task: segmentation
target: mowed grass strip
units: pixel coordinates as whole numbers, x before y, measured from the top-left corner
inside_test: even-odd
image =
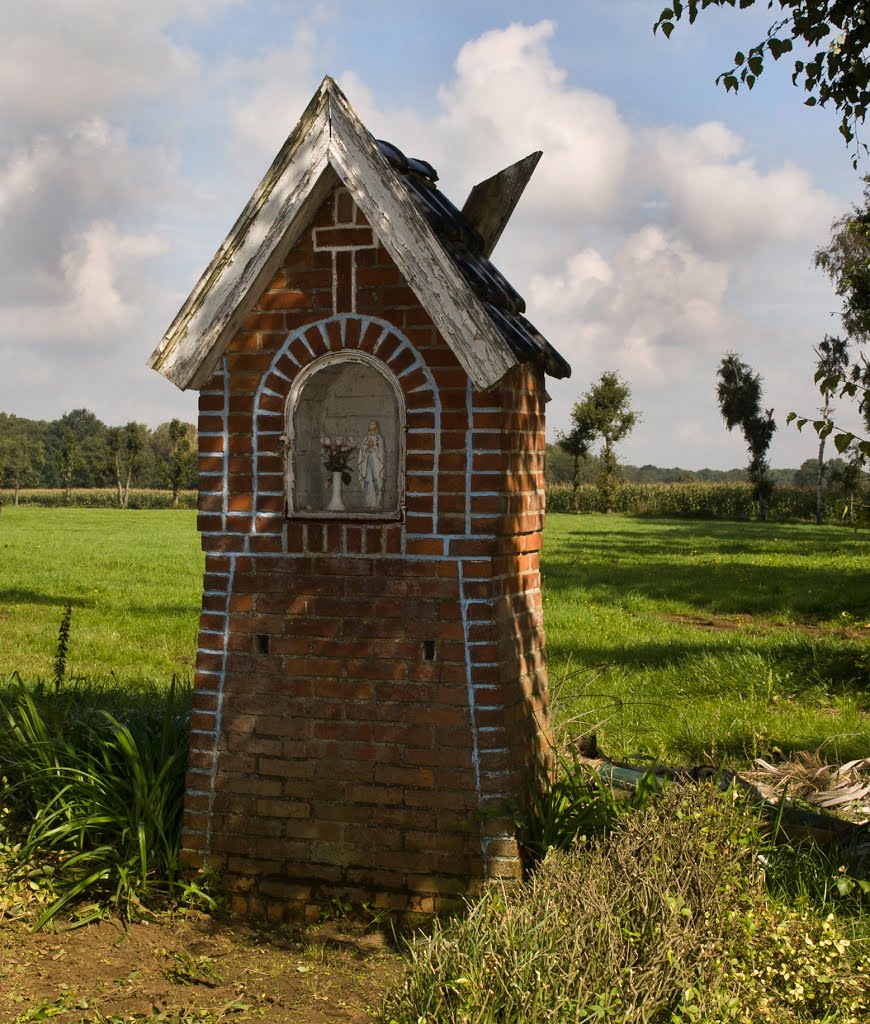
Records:
[[[5,506],[0,514],[0,679],[17,670],[25,680],[51,679],[59,624],[67,602],[73,606],[67,673],[95,679],[114,675],[122,685],[144,680],[169,683],[173,674],[192,679],[204,562],[196,529],[196,512],[184,510],[161,511],[19,508]]]
[[[572,734],[595,729],[604,752],[616,758],[642,754],[667,763],[744,763],[753,756],[778,757],[798,749],[821,750],[824,757],[842,761],[870,753],[870,539],[864,534],[833,526],[630,519],[624,516],[548,516],[543,562],[545,622],[557,721]]]

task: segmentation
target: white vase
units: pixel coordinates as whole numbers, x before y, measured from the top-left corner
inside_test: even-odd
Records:
[[[326,507],[326,511],[339,512],[346,511],[342,498],[342,471],[333,471],[332,475],[331,492],[329,501]]]

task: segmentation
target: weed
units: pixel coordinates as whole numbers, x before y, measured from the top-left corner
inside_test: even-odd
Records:
[[[66,674],[67,655],[69,642],[72,610],[71,604],[67,602],[59,628],[54,664],[53,680],[55,691],[59,691]]]
[[[866,984],[870,957],[849,944],[836,920],[791,910],[766,897],[759,853],[770,849],[754,818],[736,804],[734,795],[708,787],[670,787],[643,809],[617,820],[609,836],[565,851],[551,851],[525,883],[511,888],[491,886],[461,920],[434,923],[431,935],[411,943],[405,983],[388,997],[377,1019],[384,1024],[525,1024],[531,1022],[690,1024],[735,1021],[744,1024],[773,1024],[825,1020],[830,1024],[862,1020],[870,1009]]]
[[[214,987],[223,983],[225,979],[218,971],[213,959],[207,956],[194,957],[186,952],[163,949],[160,953],[169,960],[169,966],[162,968],[162,975],[175,984],[187,986],[192,985],[202,985],[210,987]]]
[[[0,713],[7,726],[0,748],[10,778],[9,797],[14,800],[22,839],[15,856],[21,873],[47,862],[54,871],[50,884],[57,896],[34,924],[38,930],[80,897],[88,896],[99,904],[93,913],[73,922],[80,925],[101,915],[107,905],[126,918],[138,912],[143,899],[179,896],[190,888],[179,884],[179,847],[188,723],[188,694],[172,683],[159,722],[137,722],[137,733],[106,711],[97,714],[94,720],[72,721],[70,731],[75,740],[67,739],[56,700],[37,695],[20,685],[11,703],[0,703]]]

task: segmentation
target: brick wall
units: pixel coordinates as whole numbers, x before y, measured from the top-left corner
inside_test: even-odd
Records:
[[[543,522],[544,386],[539,367],[519,366],[490,391],[475,394],[463,370],[345,190],[337,189],[323,206],[243,325],[200,397],[200,527],[206,561],[184,833],[188,861],[220,871],[233,895],[234,910],[277,918],[332,894],[397,910],[428,911],[448,906],[483,877],[518,877],[521,864],[506,802],[521,798],[536,757],[548,748],[549,724],[538,560]],[[374,354],[396,375],[405,399],[407,424],[404,522],[285,519],[282,447],[286,399],[296,374],[321,354],[355,348]]]

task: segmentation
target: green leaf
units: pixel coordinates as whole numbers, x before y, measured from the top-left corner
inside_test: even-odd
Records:
[[[756,76],[752,75],[747,75],[746,79],[745,79],[747,87],[751,90],[754,85],[756,80]]]
[[[786,418],[786,424],[789,424],[797,418],[797,414],[794,412],[789,412]]]
[[[738,67],[742,65],[745,61],[745,56],[742,51],[738,51],[735,55],[734,60],[734,64]]]
[[[854,439],[854,435],[851,433],[839,433],[834,436],[834,443],[839,453],[842,454],[849,446]]]
[[[666,21],[661,23],[660,22],[660,26],[666,38],[669,38],[674,29],[674,23]]]
[[[763,60],[761,56],[756,54],[757,55],[750,55],[748,59],[748,66],[751,72],[756,76],[761,74],[763,70]]]
[[[816,105],[817,101],[815,97],[810,97],[805,101],[805,105],[812,107]]]
[[[734,89],[735,93],[738,89],[738,81],[735,75],[724,75],[723,82],[726,92]]]

